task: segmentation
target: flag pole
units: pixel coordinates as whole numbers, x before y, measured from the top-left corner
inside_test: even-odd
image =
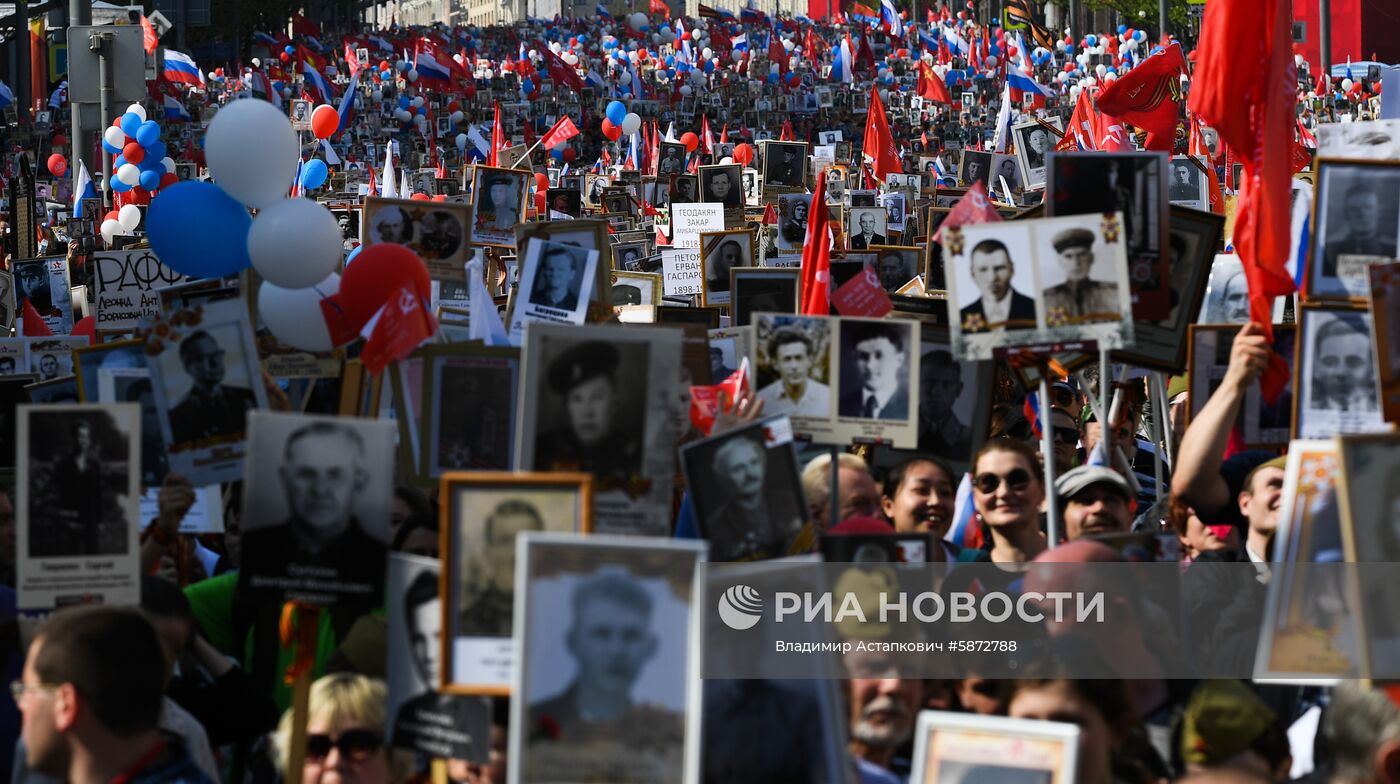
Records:
[[[1044,467],[1045,494],[1047,510],[1046,524],[1047,546],[1053,548],[1058,544],[1059,522],[1058,500],[1054,482],[1055,478],[1053,431],[1049,414],[1049,378],[1047,373],[1042,372],[1040,380],[1040,405],[1038,415],[1040,420],[1042,443],[1041,448]]]

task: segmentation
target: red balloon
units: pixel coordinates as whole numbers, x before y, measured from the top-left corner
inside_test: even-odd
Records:
[[[138,143],[133,141],[125,145],[122,150],[122,155],[127,163],[135,164],[139,164],[144,160],[145,154],[144,148]]]
[[[284,51],[280,54],[280,58],[281,62],[286,63],[290,62],[291,56]]]
[[[747,165],[753,163],[754,152],[753,147],[745,142],[735,145],[732,153],[732,157],[735,162],[743,165]]]
[[[542,192],[548,189],[549,185],[549,179],[547,174],[542,172],[535,172],[535,178],[537,190]]]
[[[430,297],[431,284],[427,269],[420,257],[407,247],[391,243],[379,243],[364,248],[343,273],[338,298],[348,325],[354,332],[359,332],[378,310],[404,287],[410,288],[425,301]]]
[[[167,172],[161,178],[159,187],[164,188],[172,186],[179,182],[179,178],[176,174]]]
[[[48,171],[56,177],[62,177],[65,173],[67,169],[67,162],[61,153],[53,153],[49,158],[47,162]]]
[[[313,111],[311,119],[312,130],[317,139],[327,139],[339,129],[340,117],[335,108],[329,105],[320,105]]]
[[[452,113],[461,110],[461,105],[459,101],[454,100],[449,103],[448,108],[449,113]]]
[[[151,192],[138,185],[131,189],[127,198],[128,202],[144,206],[150,204],[151,196]]]
[[[601,126],[602,132],[607,139],[615,141],[620,138],[622,132],[620,127],[612,123],[610,119],[604,118]]]
[[[106,219],[107,220],[119,220],[118,216],[119,214],[117,210],[110,210],[104,217],[104,223]]]
[[[431,200],[435,202],[445,202],[446,198],[446,194],[439,194],[433,196]]]
[[[694,152],[698,146],[699,140],[696,134],[692,132],[686,132],[680,137],[680,141],[684,144],[688,152]]]
[[[571,147],[566,147],[562,153],[563,160],[567,163],[571,163],[576,159],[578,154],[577,150]]]
[[[429,195],[419,192],[415,192],[410,198],[412,200],[424,201],[429,200]]]

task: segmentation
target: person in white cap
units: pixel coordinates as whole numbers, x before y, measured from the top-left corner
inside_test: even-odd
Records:
[[[1133,494],[1130,486],[1124,477],[1116,471],[1105,466],[1083,465],[1067,471],[1056,480],[1056,489],[1061,508],[1067,540],[1073,541],[1087,536],[1129,532],[1131,524],[1131,506]]]

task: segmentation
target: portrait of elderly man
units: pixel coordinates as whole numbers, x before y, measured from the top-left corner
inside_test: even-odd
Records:
[[[714,481],[715,499],[724,498],[723,503],[706,512],[704,532],[711,545],[711,558],[720,561],[734,561],[786,555],[786,545],[800,530],[803,524],[800,499],[795,497],[796,481],[789,487],[776,487],[768,480],[768,451],[762,441],[760,433],[738,434],[720,443],[711,455],[708,466],[700,466],[701,470],[708,470]]]
[[[568,348],[551,362],[546,377],[551,396],[547,405],[556,403],[565,424],[536,436],[535,464],[539,470],[577,470],[591,473],[598,477],[625,481],[640,473],[642,453],[640,435],[644,430],[640,412],[622,412],[619,400],[618,374],[621,357],[614,345],[599,341],[588,341]]]
[[[434,210],[423,215],[420,221],[419,254],[426,260],[448,259],[457,253],[461,245],[462,235],[461,227],[454,213],[443,210]]]
[[[745,266],[746,255],[740,239],[724,239],[705,259],[707,289],[712,293],[730,291],[730,269]]]
[[[375,242],[384,243],[408,244],[412,242],[414,233],[412,220],[405,210],[397,206],[386,206],[375,212],[372,222],[371,229],[372,237]]]
[[[251,389],[225,383],[226,370],[224,360],[226,351],[211,334],[203,330],[197,330],[184,338],[179,347],[179,357],[185,372],[192,381],[192,387],[170,411],[170,422],[174,444],[245,432],[247,411],[255,406],[255,396]]]
[[[1096,236],[1087,229],[1073,228],[1059,232],[1051,241],[1066,281],[1043,290],[1045,306],[1052,319],[1057,310],[1070,321],[1118,318],[1121,309],[1117,283],[1094,280],[1088,277],[1095,261],[1092,247]]]
[[[1378,409],[1378,393],[1373,365],[1372,334],[1359,314],[1339,314],[1324,324],[1316,333],[1311,352],[1312,374],[1312,408],[1336,411],[1373,412]]]
[[[464,564],[461,599],[458,632],[465,636],[484,636],[507,637],[511,636],[515,575],[516,537],[520,532],[545,530],[544,522],[537,508],[529,502],[521,499],[511,499],[499,503],[486,519],[483,527],[484,549],[472,563]]]
[[[656,656],[661,642],[653,626],[654,605],[652,597],[640,582],[627,575],[609,572],[583,579],[572,591],[570,624],[565,639],[565,650],[576,666],[575,676],[563,692],[528,705],[528,727],[550,726],[550,739],[556,743],[585,743],[597,739],[617,739],[624,728],[653,735],[655,739],[682,738],[684,716],[639,703],[632,692],[645,666]],[[635,736],[626,739],[631,743],[643,742]]]
[[[768,361],[780,378],[758,390],[758,397],[763,401],[767,415],[789,414],[821,417],[829,415],[831,395],[829,386],[812,378],[810,374],[815,358],[816,348],[808,335],[795,327],[781,327],[768,340]]]
[[[960,310],[962,330],[968,333],[1002,330],[1008,328],[1022,328],[1034,326],[1036,318],[1034,299],[1015,290],[1011,284],[1014,274],[1014,265],[1007,247],[999,240],[987,239],[979,242],[969,254],[971,276],[982,296]]]
[[[884,228],[878,225],[877,216],[883,217],[883,210],[873,209],[859,211],[857,219],[857,231],[852,232],[849,242],[850,249],[864,250],[876,245],[887,244],[886,236],[878,231]]]
[[[907,357],[907,331],[899,325],[881,322],[851,322],[844,325],[841,337],[843,365],[848,362],[855,368],[855,387],[846,383],[848,379],[843,377],[843,389],[839,403],[839,414],[844,417],[893,420],[904,419],[909,416],[909,393],[906,375]]]
[[[363,498],[371,479],[367,466],[367,446],[357,429],[337,422],[315,421],[294,429],[284,442],[277,473],[288,515],[272,526],[245,529],[242,545],[243,568],[250,576],[284,576],[310,577],[342,585],[381,585],[386,561],[386,544],[366,531],[365,525],[375,522],[361,517]],[[267,487],[262,492],[276,492],[277,488]]]
[[[530,303],[552,308],[569,311],[575,310],[578,305],[578,295],[576,283],[577,271],[577,260],[575,254],[569,249],[558,245],[550,244],[542,255],[531,290]]]

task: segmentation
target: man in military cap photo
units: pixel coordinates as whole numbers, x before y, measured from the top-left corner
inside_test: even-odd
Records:
[[[516,225],[520,223],[520,194],[518,188],[519,178],[503,173],[491,173],[483,181],[484,190],[478,198],[477,223],[478,228],[501,230],[513,230]]]
[[[534,505],[525,500],[511,499],[499,503],[485,521],[484,530],[485,548],[479,560],[477,572],[462,583],[461,611],[458,629],[463,636],[484,636],[507,637],[511,636],[514,592],[516,536],[523,531],[545,531],[543,519]]]
[[[616,376],[620,361],[617,349],[607,342],[588,341],[566,349],[550,363],[547,375],[548,386],[562,404],[565,425],[543,433],[537,437],[535,463],[538,470],[579,470],[592,473],[597,477],[626,480],[639,474],[642,455],[639,436],[622,432],[618,408],[618,392]]]
[[[244,432],[246,425],[247,411],[255,405],[254,393],[249,389],[225,383],[225,350],[211,334],[204,330],[196,330],[184,339],[179,346],[179,357],[185,372],[193,383],[187,395],[169,411],[173,442],[179,443]]]
[[[1117,284],[1090,279],[1089,274],[1094,262],[1092,248],[1095,238],[1093,232],[1080,228],[1071,228],[1060,232],[1053,238],[1052,243],[1066,278],[1066,282],[1044,289],[1044,300],[1047,312],[1053,314],[1059,308],[1069,321],[1118,320],[1121,308]]]

